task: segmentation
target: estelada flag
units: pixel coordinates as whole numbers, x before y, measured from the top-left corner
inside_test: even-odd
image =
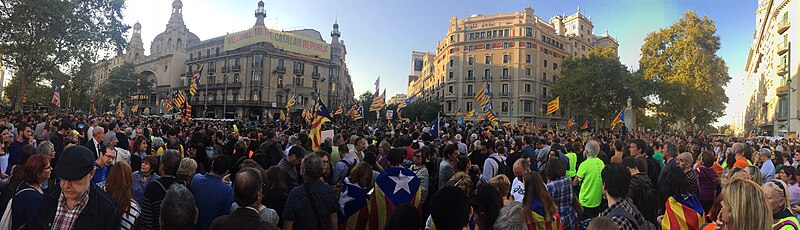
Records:
[[[586,119],[588,120],[582,125],[581,129],[587,129],[589,127],[590,123],[590,119]]]
[[[404,204],[410,204],[419,209],[422,203],[421,196],[420,181],[414,172],[406,168],[398,168],[392,167],[387,169],[378,176],[376,180],[373,194],[370,203],[370,212],[369,229],[383,229],[386,224],[388,217],[391,216],[393,209]]]
[[[337,115],[345,113],[344,112],[343,105],[340,103],[339,107],[337,109],[333,114],[333,115]]]
[[[286,117],[284,112],[282,111],[284,110],[280,110],[280,115],[279,120],[284,121],[286,120]]]
[[[313,121],[311,125],[311,131],[309,132],[310,138],[312,141],[312,150],[316,152],[319,150],[321,145],[323,141],[322,139],[321,132],[322,124],[330,121],[330,113],[320,98],[318,98],[314,109],[313,116]]]
[[[530,212],[531,218],[531,222],[527,223],[527,229],[548,230],[553,230],[562,229],[562,225],[560,216],[558,212],[553,213],[552,216],[545,217],[544,207],[541,202],[536,199],[532,199],[531,203]]]
[[[548,103],[547,109],[547,113],[545,114],[550,114],[556,112],[560,107],[560,103],[559,101],[560,97],[556,97],[555,99]]]
[[[354,183],[350,182],[349,178],[345,177],[339,200],[338,222],[339,226],[338,229],[357,230],[362,230],[366,229],[369,222],[369,211],[367,190]]]
[[[467,119],[472,117],[473,115],[474,117],[475,111],[474,109],[473,109],[469,111],[464,115],[464,119]]]
[[[575,120],[576,119],[572,118],[571,119],[567,121],[567,127],[569,127],[575,124]]]
[[[683,196],[685,195],[674,195],[669,197],[666,203],[665,214],[661,222],[661,229],[666,230],[683,230],[700,229],[698,228],[706,222],[703,216],[703,209],[698,199],[693,195]]]
[[[613,119],[611,123],[611,127],[613,128],[619,123],[625,122],[624,121],[624,109],[620,111],[617,116]]]

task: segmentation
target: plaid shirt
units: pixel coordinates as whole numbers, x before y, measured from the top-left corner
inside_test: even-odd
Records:
[[[620,230],[634,230],[638,229],[638,224],[630,221],[622,216],[611,216],[610,211],[616,208],[620,208],[629,213],[640,222],[644,221],[643,217],[635,206],[627,199],[623,199],[609,207],[605,211],[601,213],[601,216],[605,216],[612,220],[612,221],[618,225]]]
[[[82,196],[80,202],[72,210],[67,207],[66,199],[62,191],[59,197],[58,204],[53,223],[52,230],[72,230],[74,226],[76,220],[85,207],[88,202],[89,198],[89,193],[87,190]]]
[[[553,181],[547,184],[546,187],[558,207],[558,212],[561,216],[561,221],[564,229],[573,229],[577,218],[577,213],[572,206],[573,196],[572,186],[569,179],[565,177],[560,179]]]

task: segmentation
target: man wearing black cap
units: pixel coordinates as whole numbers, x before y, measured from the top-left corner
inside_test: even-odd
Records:
[[[92,151],[82,146],[75,146],[66,150],[55,168],[55,173],[60,179],[60,186],[47,192],[41,205],[35,229],[117,229],[120,225],[120,217],[117,211],[117,207],[105,192],[90,182],[95,171],[93,165],[94,157]]]

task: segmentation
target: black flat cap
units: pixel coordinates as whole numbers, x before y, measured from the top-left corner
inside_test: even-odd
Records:
[[[93,153],[87,148],[83,146],[74,146],[67,149],[61,156],[55,169],[56,175],[63,180],[73,181],[82,179],[84,177],[93,170],[93,164],[94,160]]]

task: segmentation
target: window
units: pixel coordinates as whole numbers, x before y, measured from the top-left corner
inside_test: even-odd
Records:
[[[544,72],[542,74],[542,80],[547,80],[547,74],[548,73]]]
[[[207,50],[206,55],[206,57],[210,57],[210,50]]]
[[[530,42],[526,42],[526,48],[532,48],[532,43]]]
[[[216,47],[215,52],[215,56],[219,56],[219,51],[220,51],[219,47]]]
[[[586,47],[585,46],[585,45],[582,44],[581,47],[584,52]]]
[[[510,48],[509,47],[509,43],[508,42],[504,42],[503,44],[503,48],[506,49]]]
[[[509,36],[509,29],[505,29],[504,32],[504,36],[507,37]]]
[[[480,38],[482,39],[486,37],[486,32],[484,31],[485,32],[481,32]]]
[[[240,66],[240,59],[238,58],[236,58],[234,64],[236,66]]]
[[[448,93],[452,94],[453,92],[453,86],[452,85],[448,87]]]
[[[313,72],[311,73],[318,74],[319,72],[319,66],[315,65],[313,67]]]
[[[317,80],[313,80],[312,83],[312,88],[316,90],[318,88],[317,85],[318,87]]]
[[[452,103],[453,102],[449,101],[447,103],[447,109],[448,113],[450,111],[452,111]]]
[[[531,70],[530,68],[526,68],[525,71],[525,76],[530,77],[531,75]]]
[[[260,86],[261,84],[261,72],[259,71],[252,71],[252,75],[251,82],[250,81],[251,86]]]
[[[468,56],[468,65],[473,65],[474,61],[474,57],[470,56],[469,58]]]
[[[453,61],[454,63],[453,59],[450,59],[449,62],[449,66],[452,67],[453,67]]]
[[[556,70],[558,66],[557,63],[553,63],[553,70]]]
[[[471,80],[474,79],[474,71],[470,69],[471,70],[467,70],[467,80]]]
[[[277,87],[279,88],[283,88],[283,75],[278,75],[277,80]]]
[[[548,109],[548,105],[546,104],[542,104],[541,114],[546,114]]]
[[[276,103],[283,103],[283,96],[281,95],[277,95],[276,98]]]
[[[467,93],[471,95],[471,93],[472,95],[474,91],[473,89],[473,85],[469,84],[471,85],[467,85]]]
[[[501,112],[507,113],[509,110],[509,103],[507,102],[502,102],[501,107]]]
[[[485,55],[485,64],[491,64],[491,56],[487,55],[486,57]]]
[[[508,84],[502,84],[501,89],[502,94],[507,95],[509,93],[509,89]]]
[[[251,101],[260,101],[261,99],[261,92],[259,91],[251,91]]]
[[[533,32],[532,28],[525,28],[525,33],[527,37],[531,37],[533,36]]]
[[[531,63],[531,60],[532,58],[530,54],[526,54],[525,64],[526,63]]]
[[[454,75],[454,71],[453,73],[452,71],[448,73],[448,78],[451,79],[452,79]]]
[[[193,53],[190,53],[190,60],[193,60],[193,55],[194,57]]]
[[[233,97],[232,101],[236,102],[239,98],[239,93],[233,93]]]
[[[474,51],[474,46],[470,45],[471,46],[468,46],[469,51]]]
[[[507,68],[503,68],[502,70],[502,74],[503,78],[508,78],[509,76],[509,69]]]
[[[234,78],[233,81],[234,83],[238,83],[239,81],[239,74],[237,73],[238,74],[234,74]]]
[[[580,30],[583,30],[584,29],[583,25],[580,25]]]
[[[487,49],[488,50],[493,48],[491,43],[486,43],[485,45],[485,49]]]
[[[503,57],[503,63],[509,63],[510,59],[510,55],[506,54],[504,54]]]
[[[545,60],[543,60],[543,66],[546,68],[548,66],[548,62],[545,58]]]
[[[545,87],[543,87],[543,95],[546,96],[547,96],[547,88]]]
[[[464,111],[471,111],[472,109],[472,102],[466,102],[466,110]]]
[[[524,92],[526,93],[530,93],[531,91],[531,84],[525,84],[524,87]]]
[[[489,69],[485,69],[484,78],[488,79],[491,78],[491,70]]]
[[[532,111],[532,102],[530,101],[524,101],[524,112],[527,113],[531,113]]]
[[[253,57],[253,66],[256,67],[261,67],[262,65],[262,55],[260,54],[255,54]]]

